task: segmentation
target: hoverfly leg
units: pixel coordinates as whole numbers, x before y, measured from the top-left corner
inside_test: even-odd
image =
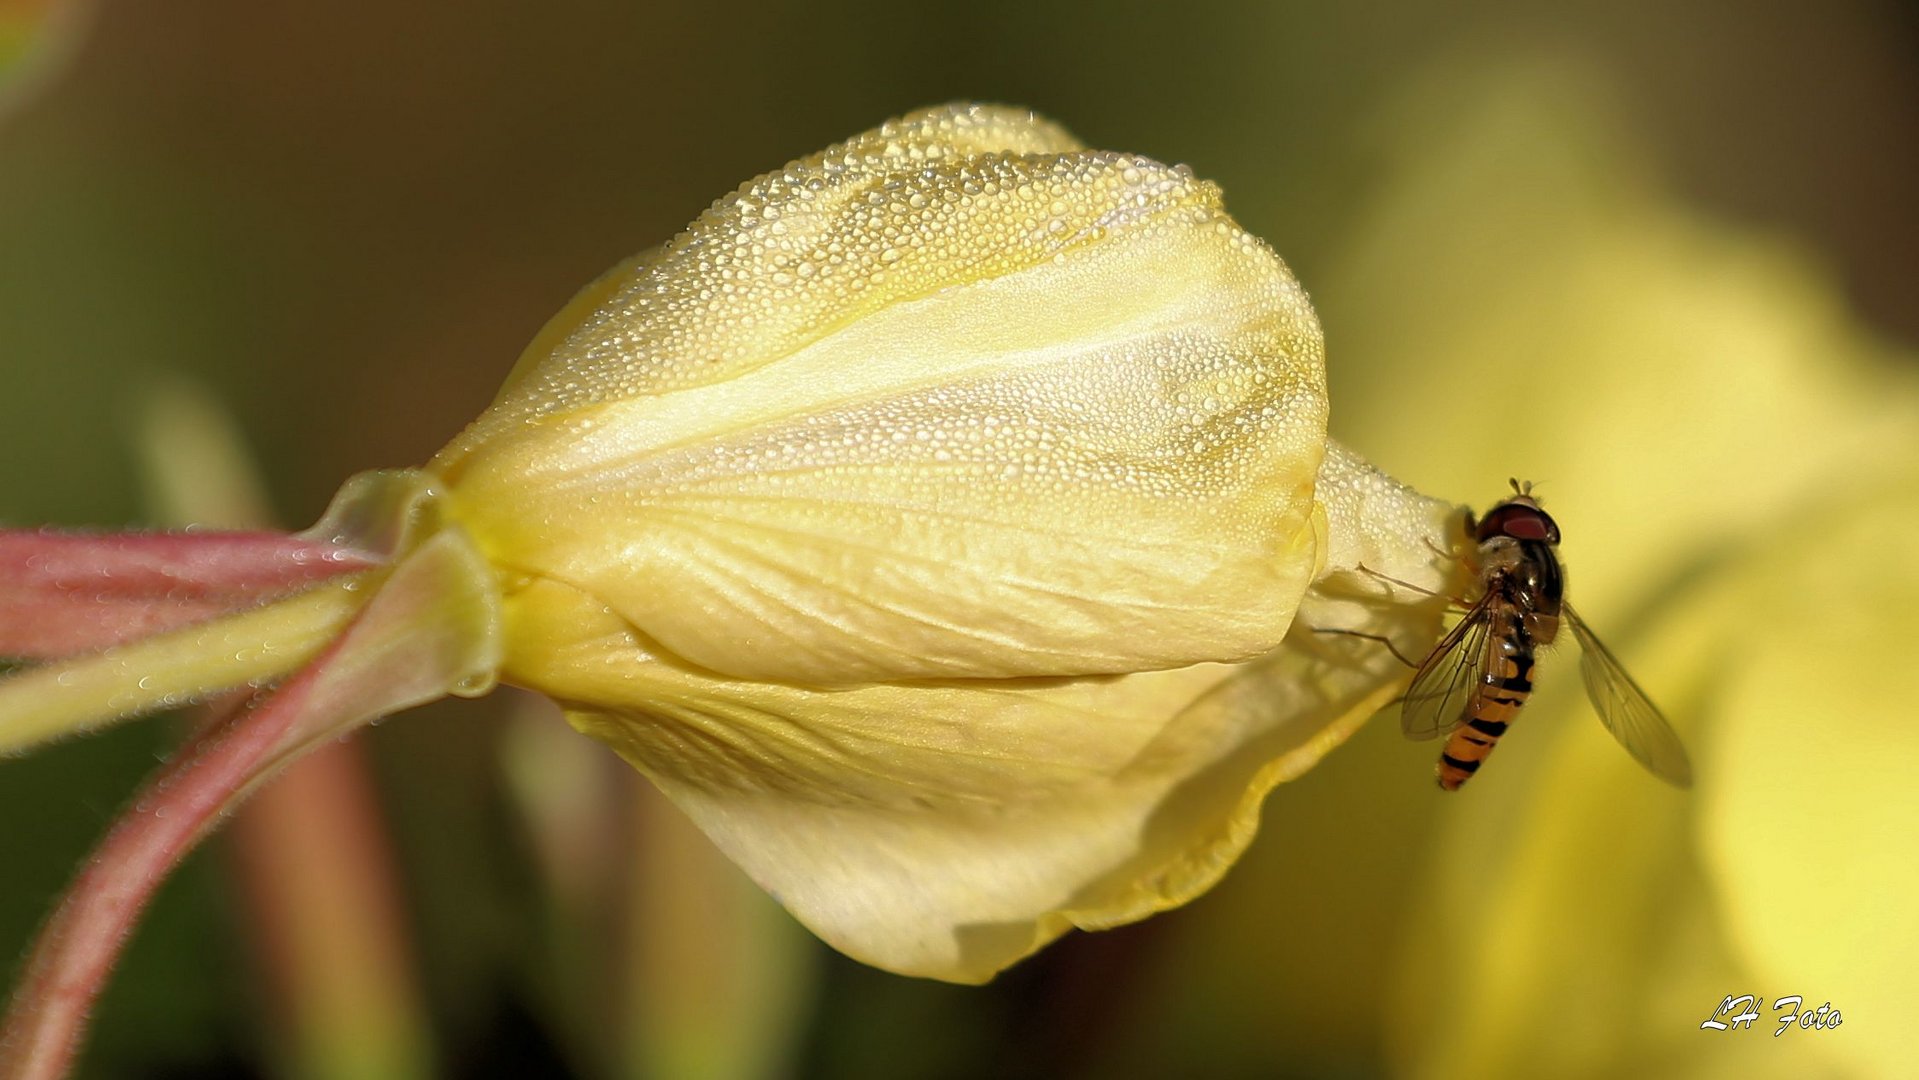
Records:
[[[1471,608],[1473,602],[1449,594],[1435,591],[1391,576],[1375,570],[1362,563],[1356,567],[1359,571],[1379,580],[1426,596],[1444,599],[1461,609]]]
[[[1419,664],[1405,656],[1396,646],[1391,639],[1385,636],[1351,629],[1310,627],[1313,633],[1344,635],[1373,641],[1385,646],[1397,660],[1407,667],[1417,669]]]

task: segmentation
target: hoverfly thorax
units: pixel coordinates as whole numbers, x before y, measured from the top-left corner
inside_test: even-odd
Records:
[[[1559,527],[1528,493],[1520,493],[1516,484],[1516,495],[1494,506],[1471,530],[1477,542],[1476,558],[1470,559],[1489,598],[1523,620],[1533,644],[1548,644],[1556,633],[1564,589],[1564,575],[1555,550],[1559,542]]]

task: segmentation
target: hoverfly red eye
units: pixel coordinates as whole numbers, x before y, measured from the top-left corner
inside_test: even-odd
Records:
[[[1480,542],[1502,536],[1525,541],[1535,541],[1558,544],[1559,532],[1553,520],[1529,500],[1525,502],[1514,500],[1497,505],[1477,524],[1476,537]]]
[[[1550,527],[1550,520],[1539,514],[1520,514],[1510,516],[1504,523],[1504,531],[1506,535],[1522,540],[1545,541],[1557,540],[1556,530]]]

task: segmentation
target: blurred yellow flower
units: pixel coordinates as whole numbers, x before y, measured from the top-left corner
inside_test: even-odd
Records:
[[[1513,467],[1515,436],[1564,531],[1571,594],[1671,713],[1700,766],[1691,795],[1663,791],[1612,746],[1582,700],[1571,656],[1547,657],[1516,755],[1449,811],[1430,846],[1425,880],[1406,884],[1405,947],[1385,1017],[1398,1075],[1426,1078],[1506,1076],[1906,1076],[1919,1047],[1907,1018],[1919,1009],[1919,882],[1909,850],[1919,828],[1909,649],[1919,637],[1919,567],[1910,538],[1919,526],[1919,387],[1907,357],[1896,357],[1849,320],[1831,282],[1790,245],[1711,221],[1662,192],[1592,87],[1558,69],[1480,66],[1468,77],[1450,66],[1424,85],[1386,141],[1406,167],[1329,281],[1368,316],[1348,347],[1400,380],[1341,396],[1347,434],[1435,485],[1486,484]],[[1842,1011],[1840,1029],[1775,1032],[1789,996]],[[1700,1030],[1728,995],[1761,998],[1754,1031]],[[1435,440],[1433,412],[1463,418],[1457,440]],[[1409,264],[1403,251],[1448,252],[1441,266]]]

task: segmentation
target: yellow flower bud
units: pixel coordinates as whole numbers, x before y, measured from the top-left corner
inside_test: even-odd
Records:
[[[1320,336],[1308,301],[1276,255],[1226,217],[1215,186],[1142,157],[1078,150],[1062,131],[1025,113],[966,106],[917,114],[760,178],[719,203],[673,242],[594,285],[538,337],[494,407],[434,461],[468,527],[499,566],[580,589],[672,655],[724,675],[833,685],[897,679],[1113,673],[1256,656],[1276,646],[1315,567],[1312,490],[1327,417]]]
[[[1375,642],[1289,631],[1303,609],[1317,626],[1389,635],[1415,650],[1437,627],[1438,600],[1390,589],[1357,565],[1437,589],[1444,578],[1427,541],[1442,537],[1450,508],[1407,491],[1327,442],[1322,339],[1304,293],[1273,252],[1226,216],[1214,185],[1137,155],[1085,151],[1058,127],[1018,110],[958,105],[915,114],[763,176],[722,200],[667,246],[633,259],[587,289],[531,344],[495,404],[428,467],[444,482],[444,510],[500,573],[505,679],[555,696],[578,726],[626,755],[807,924],[850,955],[897,971],[978,982],[1072,926],[1111,926],[1187,900],[1212,883],[1250,839],[1264,790],[1308,766],[1394,693],[1404,670]]]

